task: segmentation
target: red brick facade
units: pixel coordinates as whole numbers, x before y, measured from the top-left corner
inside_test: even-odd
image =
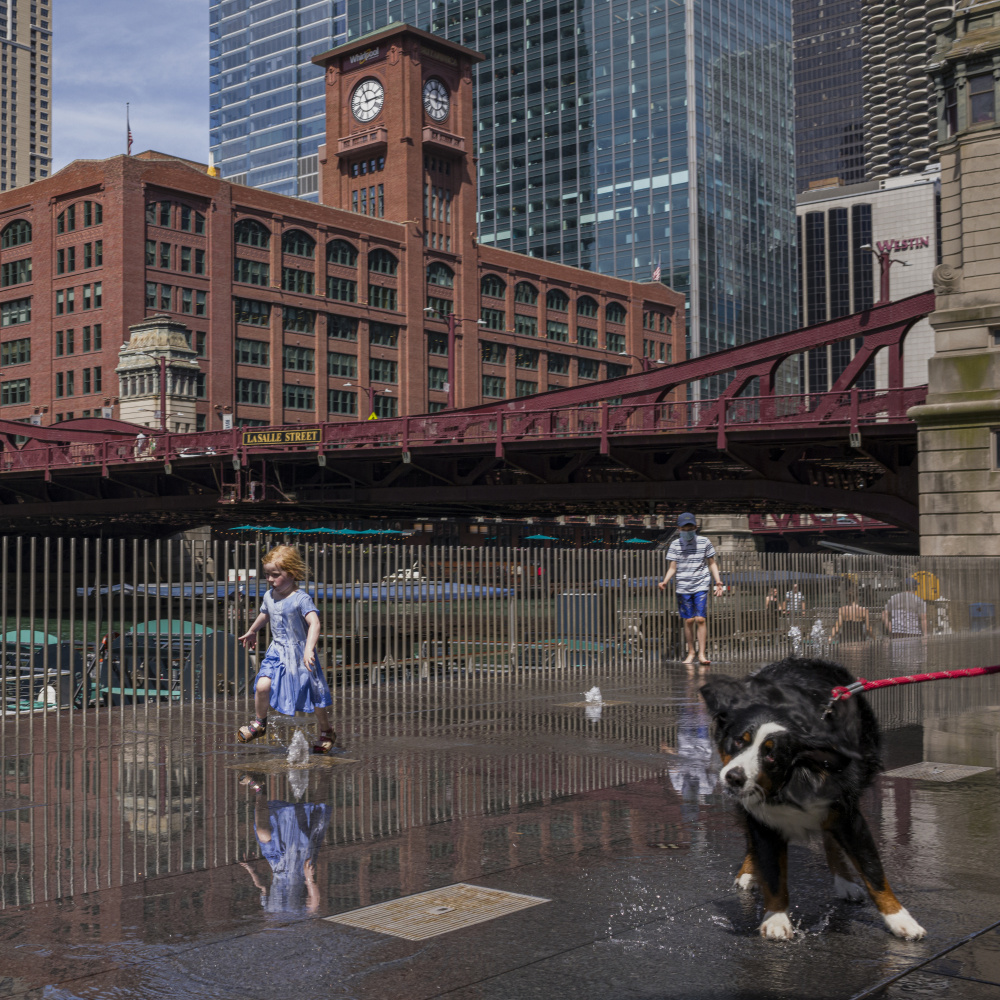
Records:
[[[328,142],[321,154],[321,205],[221,181],[196,164],[156,153],[73,163],[52,177],[0,195],[0,418],[23,420],[47,407],[42,423],[99,414],[105,399],[119,396],[115,366],[130,325],[162,311],[189,326],[204,377],[204,393],[197,406],[199,427],[219,427],[218,407],[233,407],[238,421],[277,424],[367,417],[370,390],[380,413],[418,414],[447,406],[449,373],[454,380],[454,405],[461,407],[639,370],[643,355],[665,363],[682,359],[684,297],[659,284],[633,283],[478,245],[470,67],[476,53],[404,26],[396,26],[323,56],[328,82]],[[370,122],[358,122],[350,107],[359,82],[380,82],[385,100]],[[420,93],[432,77],[451,95],[446,116],[428,117]],[[447,312],[456,315],[453,367],[449,369]]]

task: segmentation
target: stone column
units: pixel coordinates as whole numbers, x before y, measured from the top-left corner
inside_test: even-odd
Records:
[[[929,71],[935,83],[939,112],[939,151],[941,162],[942,262],[934,271],[936,310],[929,318],[935,333],[935,353],[929,363],[929,388],[926,403],[909,411],[919,428],[919,491],[921,551],[923,555],[1000,555],[1000,476],[997,445],[1000,422],[1000,172],[1000,128],[996,117],[1000,104],[994,66],[1000,65],[1000,0],[989,1],[959,8],[952,17],[937,23],[937,49]]]

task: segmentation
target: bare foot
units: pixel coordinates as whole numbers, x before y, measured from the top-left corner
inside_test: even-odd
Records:
[[[693,665],[695,659],[694,654],[690,654],[688,657],[683,660],[683,664],[688,665],[688,666]]]
[[[707,666],[711,664],[711,660],[703,658],[699,658],[698,662],[700,666]]]

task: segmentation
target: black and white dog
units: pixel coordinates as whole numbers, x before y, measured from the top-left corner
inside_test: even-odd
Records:
[[[748,852],[736,880],[743,890],[756,883],[762,892],[766,913],[759,933],[770,940],[788,940],[795,934],[787,913],[787,845],[820,833],[837,896],[860,902],[866,888],[892,934],[906,940],[921,940],[926,932],[899,902],[887,882],[872,834],[859,808],[859,798],[880,769],[880,737],[875,715],[862,695],[835,702],[827,713],[833,687],[850,685],[855,679],[840,665],[820,659],[787,658],[741,680],[719,675],[708,678],[700,691],[715,724],[715,738],[724,765],[719,776],[726,790],[735,797],[747,824]],[[854,872],[860,877],[865,889],[856,882]]]

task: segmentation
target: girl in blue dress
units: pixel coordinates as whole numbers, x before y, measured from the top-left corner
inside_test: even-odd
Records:
[[[280,544],[263,557],[263,570],[271,589],[264,596],[258,616],[250,628],[238,641],[248,650],[256,645],[256,633],[269,622],[272,639],[254,681],[256,719],[240,728],[237,735],[240,742],[247,743],[266,734],[268,708],[292,717],[297,712],[315,712],[318,733],[313,753],[328,753],[335,747],[336,735],[330,722],[328,708],[332,703],[331,693],[315,652],[320,630],[320,619],[315,604],[306,592],[298,589],[296,581],[305,577],[306,569],[297,549]]]

